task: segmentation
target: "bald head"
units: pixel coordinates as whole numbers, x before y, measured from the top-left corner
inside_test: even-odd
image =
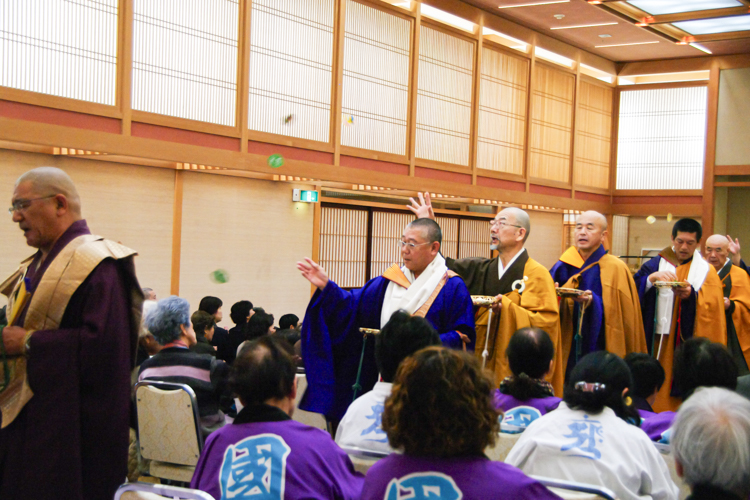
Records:
[[[594,211],[586,211],[577,217],[574,235],[574,242],[576,247],[583,258],[586,259],[601,246],[607,234],[607,228],[608,226],[606,217],[601,213]]]
[[[530,220],[529,216],[527,212],[519,208],[513,207],[509,207],[503,210],[499,213],[505,215],[509,223],[517,225],[524,229],[525,229],[526,233],[524,239],[524,243],[528,237],[530,233]]]
[[[726,236],[716,234],[711,236],[706,240],[705,255],[706,260],[719,272],[724,266],[727,260],[729,253],[729,241]]]
[[[16,182],[15,187],[17,187],[23,183],[28,183],[32,191],[38,196],[63,195],[66,199],[68,204],[69,210],[76,220],[81,219],[81,207],[80,198],[76,188],[71,178],[63,170],[53,167],[38,167],[27,172],[20,176]]]

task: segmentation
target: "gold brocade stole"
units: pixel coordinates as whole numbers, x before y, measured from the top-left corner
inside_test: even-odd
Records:
[[[457,276],[455,272],[448,270],[439,282],[427,300],[412,316],[425,317],[437,297],[444,286],[448,279]],[[382,277],[404,288],[408,289],[411,284],[400,268],[397,264],[394,264],[382,274]],[[464,351],[466,349],[466,345],[462,343]]]
[[[135,251],[119,244],[94,235],[81,235],[69,242],[54,259],[44,273],[38,285],[31,295],[30,301],[22,327],[28,331],[55,329],[59,327],[69,302],[74,293],[96,267],[106,258],[120,259],[134,255]],[[13,422],[25,405],[34,395],[28,383],[25,356],[17,356],[9,359],[9,369],[11,373],[10,383],[0,395],[0,410],[2,414],[2,429]],[[9,310],[23,311],[23,305],[16,305],[16,298],[23,299],[19,292],[26,286],[21,278],[25,273],[25,268],[22,274],[14,273],[19,279],[10,297]]]

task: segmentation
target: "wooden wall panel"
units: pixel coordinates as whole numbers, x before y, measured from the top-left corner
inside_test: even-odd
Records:
[[[566,72],[537,64],[533,75],[534,81],[532,101],[529,153],[529,176],[544,179],[569,183],[571,139],[575,76]]]
[[[549,269],[555,264],[561,255],[563,236],[563,214],[529,211],[531,230],[526,242],[526,248],[529,253],[530,257]]]
[[[360,287],[364,285],[366,280],[367,240],[367,232],[368,210],[363,210],[333,207],[321,207],[320,263],[326,270],[330,279],[336,282],[340,287]]]
[[[480,85],[477,163],[478,168],[523,175],[523,157],[525,141],[526,107],[528,96],[528,78],[529,64],[528,60],[508,55],[485,47],[482,51],[481,81]]]
[[[234,302],[245,299],[252,301],[254,305],[263,307],[277,319],[288,312],[303,317],[310,295],[310,285],[296,269],[296,262],[309,255],[312,245],[313,205],[292,202],[292,190],[295,186],[284,183],[227,177],[185,171],[183,206],[182,253],[180,281],[180,295],[190,301],[192,311],[196,309],[202,296],[215,295],[223,300],[224,320],[220,326],[232,327],[229,310]],[[212,283],[210,273],[217,269],[226,269],[230,278],[226,284]]]
[[[436,216],[436,221],[439,225],[442,232],[442,238],[441,253],[444,257],[457,258],[458,252],[458,227],[459,221],[457,218]]]
[[[56,166],[66,171],[75,183],[82,201],[82,212],[92,232],[124,244],[138,251],[139,255],[135,261],[137,274],[141,285],[153,288],[160,298],[169,294],[171,258],[172,206],[174,171],[169,170],[42,154],[0,150],[0,183],[4,188],[2,195],[9,205],[16,179],[24,172],[40,166]],[[3,242],[3,250],[0,254],[0,273],[3,279],[16,269],[22,259],[34,253],[35,249],[27,246],[21,232],[7,213],[0,225],[0,238]],[[2,296],[0,306],[6,302]]]
[[[612,89],[590,83],[582,80],[580,86],[577,114],[576,147],[576,154],[574,172],[574,184],[609,189],[610,168],[609,164],[611,151],[610,144],[611,137],[613,93]]]
[[[402,261],[400,253],[400,248],[398,244],[403,234],[403,230],[408,224],[414,220],[414,215],[410,213],[399,213],[375,211],[373,215],[372,240],[371,278],[381,275],[388,267],[395,263],[402,265]]]
[[[458,258],[477,257],[481,257],[490,258],[490,253],[489,220],[463,219],[460,222],[460,233],[461,237],[458,252]]]

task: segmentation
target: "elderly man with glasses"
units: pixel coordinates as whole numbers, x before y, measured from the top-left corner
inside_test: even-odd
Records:
[[[129,439],[130,373],[134,363],[143,295],[136,278],[133,262],[134,251],[114,242],[92,235],[81,213],[80,198],[70,177],[59,168],[41,167],[25,173],[16,182],[11,201],[10,214],[22,231],[28,245],[38,249],[0,288],[8,297],[8,325],[2,332],[4,385],[0,394],[1,425],[0,434],[0,498],[69,499],[110,499],[126,474]]]
[[[477,339],[476,354],[495,375],[496,386],[513,375],[505,352],[511,337],[517,330],[526,327],[535,327],[544,330],[553,342],[555,349],[554,362],[548,378],[556,395],[562,396],[563,382],[563,367],[560,355],[560,337],[557,300],[553,282],[546,268],[531,258],[524,247],[531,230],[530,219],[526,212],[518,208],[509,207],[501,210],[489,224],[490,250],[497,250],[498,256],[491,258],[477,257],[454,260],[450,258],[446,259],[448,268],[463,278],[472,295],[483,295],[495,297],[491,308],[479,308],[476,313]],[[429,193],[420,194],[418,202],[412,199],[409,208],[419,217],[435,218]]]
[[[324,269],[310,259],[296,264],[302,275],[318,288],[311,300],[306,312],[301,333],[303,359],[307,374],[308,388],[300,405],[302,409],[324,414],[330,422],[336,423],[343,416],[354,397],[371,390],[378,378],[373,340],[365,337],[359,328],[379,329],[399,310],[425,318],[440,335],[443,345],[473,350],[475,337],[471,298],[462,279],[448,269],[444,258],[439,254],[442,238],[440,227],[433,220],[420,218],[414,221],[405,228],[399,245],[404,266],[392,265],[383,275],[370,280],[363,288],[350,291],[343,290],[329,279]]]

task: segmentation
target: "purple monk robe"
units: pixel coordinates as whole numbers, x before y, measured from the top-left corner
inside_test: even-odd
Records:
[[[527,400],[521,400],[507,394],[501,393],[498,388],[494,394],[494,404],[497,409],[503,411],[504,415],[502,421],[503,423],[520,427],[526,427],[533,421],[546,414],[556,409],[562,400],[557,397],[551,396],[543,398],[531,398]]]
[[[353,400],[353,390],[362,357],[359,395],[371,391],[378,378],[374,352],[374,340],[370,335],[363,350],[364,337],[359,328],[381,329],[380,317],[386,289],[390,281],[381,276],[369,281],[363,288],[346,291],[331,281],[322,291],[317,289],[308,306],[301,331],[302,356],[306,372],[308,387],[299,406],[304,410],[323,414],[327,417],[340,420]],[[435,299],[425,317],[440,335],[444,346],[455,348],[462,348],[458,331],[468,336],[472,342],[466,348],[473,351],[476,337],[471,297],[462,279],[458,277],[449,278]]]
[[[202,490],[212,495],[216,500],[248,498],[268,500],[277,500],[303,498],[308,499],[329,499],[354,500],[359,498],[364,478],[354,468],[347,454],[338,447],[326,432],[291,420],[226,425],[208,437],[191,482],[191,488]]]
[[[645,417],[641,424],[641,428],[649,437],[653,441],[665,444],[670,442],[671,427],[677,413],[670,411],[665,411],[649,417]]]
[[[110,500],[127,473],[127,453],[129,444],[130,376],[134,362],[137,339],[131,334],[129,288],[138,286],[132,259],[117,261],[106,259],[98,265],[72,295],[58,329],[38,331],[31,336],[27,373],[34,395],[14,421],[0,432],[0,498],[95,500]],[[78,236],[90,233],[85,220],[78,220],[60,237],[40,267],[34,272],[41,256],[38,252],[27,273],[27,290],[35,290],[50,264],[65,246]],[[25,310],[15,324],[23,324]]]
[[[605,339],[605,323],[602,290],[601,275],[599,266],[595,265],[582,273],[579,280],[579,289],[592,291],[592,301],[585,310],[581,330],[581,353],[579,359],[589,353],[599,350],[604,350],[606,346]],[[602,244],[586,261],[580,269],[561,261],[557,262],[550,271],[553,279],[560,287],[564,287],[566,282],[573,276],[577,274],[590,265],[600,260],[607,252]],[[563,361],[567,363],[566,378],[577,362],[575,344],[575,338],[573,338],[569,359]],[[574,331],[576,333],[579,321],[580,304],[574,303]]]
[[[362,500],[426,500],[430,499],[451,500],[480,500],[498,498],[513,500],[540,499],[560,499],[539,482],[527,476],[518,469],[505,463],[492,461],[483,456],[476,457],[430,458],[393,454],[380,460],[369,469],[362,493]]]

